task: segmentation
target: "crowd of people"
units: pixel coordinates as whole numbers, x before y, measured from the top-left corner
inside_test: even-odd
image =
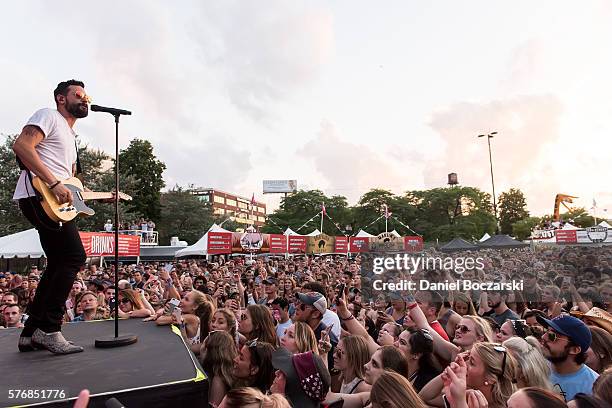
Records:
[[[142,242],[154,242],[154,232],[156,225],[153,220],[146,220],[142,217],[138,220],[134,220],[130,222],[119,223],[119,229],[120,233],[131,235],[139,235]],[[105,232],[114,232],[114,226],[112,220],[108,219],[103,227]]]
[[[452,268],[418,269],[410,279],[443,282],[462,280],[492,282],[523,281],[523,290],[469,290],[385,291],[367,299],[367,263],[364,256],[297,256],[286,259],[269,257],[198,260],[120,266],[118,288],[113,283],[114,268],[82,267],[66,302],[65,323],[111,318],[116,307],[120,318],[137,318],[158,326],[176,325],[188,346],[199,359],[209,381],[209,402],[212,406],[235,407],[423,407],[427,406],[460,408],[469,407],[609,407],[612,400],[612,247],[550,247],[541,249],[489,250],[456,253],[450,257],[483,257],[482,268],[458,272]],[[34,267],[26,277],[14,273],[0,274],[0,326],[20,328],[27,317],[27,309],[42,273]],[[436,255],[435,249],[427,249],[427,255]]]

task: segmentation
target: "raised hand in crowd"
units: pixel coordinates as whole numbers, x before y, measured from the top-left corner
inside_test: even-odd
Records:
[[[463,353],[462,353],[457,356],[456,360],[447,367],[446,367],[441,375],[441,378],[444,384],[444,397],[448,402],[452,408],[466,408],[468,407],[466,395],[467,387],[467,369]]]

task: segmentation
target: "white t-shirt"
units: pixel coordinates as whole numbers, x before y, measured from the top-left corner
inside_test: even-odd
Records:
[[[45,137],[35,148],[41,160],[58,180],[62,180],[72,177],[72,166],[76,162],[77,154],[75,144],[76,133],[68,124],[66,120],[57,110],[48,108],[37,110],[28,121],[26,125],[34,125],[41,129]],[[15,200],[32,196],[36,196],[34,190],[30,183],[26,171],[22,171],[16,186],[13,198]]]
[[[287,322],[283,323],[278,323],[276,327],[276,330],[277,336],[279,339],[284,336],[285,330],[293,323],[290,318]]]
[[[323,316],[322,321],[326,327],[333,325],[331,330],[338,340],[341,334],[341,327],[340,320],[337,314],[330,310],[328,308]]]

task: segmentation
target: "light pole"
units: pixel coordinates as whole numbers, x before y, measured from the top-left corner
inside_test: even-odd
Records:
[[[499,228],[497,215],[496,198],[494,182],[493,168],[492,161],[491,147],[490,140],[498,133],[495,131],[488,134],[484,134],[478,135],[479,138],[487,136],[488,148],[489,152],[490,166],[491,178],[493,194],[493,201],[494,213],[496,224],[496,233],[499,233]]]

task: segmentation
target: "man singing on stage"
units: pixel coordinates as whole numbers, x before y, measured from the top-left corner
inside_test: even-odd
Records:
[[[89,98],[85,92],[83,82],[72,80],[58,83],[53,95],[58,109],[40,109],[33,114],[14,143],[13,148],[22,169],[13,198],[19,202],[19,206],[23,214],[38,231],[41,244],[47,258],[47,267],[42,276],[29,311],[29,317],[21,334],[18,345],[20,351],[29,351],[40,348],[46,349],[56,354],[66,354],[82,352],[83,348],[66,341],[61,332],[61,327],[65,303],[80,267],[85,263],[86,255],[74,220],[60,224],[51,220],[42,208],[39,197],[31,184],[32,177],[37,176],[46,183],[56,196],[59,203],[72,203],[72,192],[59,181],[72,177],[76,173],[77,153],[75,140],[76,134],[73,127],[77,119],[87,117]]]

